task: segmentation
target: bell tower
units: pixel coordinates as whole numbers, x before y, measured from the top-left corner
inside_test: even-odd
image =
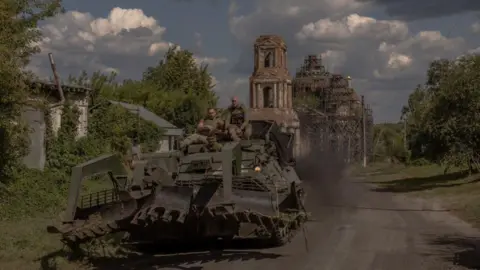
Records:
[[[262,35],[255,40],[254,49],[254,70],[250,79],[250,107],[255,109],[270,108],[292,108],[292,81],[287,66],[287,46],[281,37],[274,35]]]
[[[269,120],[274,121],[281,126],[283,131],[295,134],[294,151],[294,156],[298,155],[300,146],[299,121],[297,114],[293,109],[292,79],[287,68],[287,47],[284,41],[280,36],[274,35],[261,35],[256,40],[254,44],[254,65],[253,72],[250,78],[250,118],[253,120]]]

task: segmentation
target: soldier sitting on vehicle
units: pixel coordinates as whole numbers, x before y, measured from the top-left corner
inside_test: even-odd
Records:
[[[204,121],[204,124],[212,127],[215,129],[217,134],[220,134],[225,131],[225,121],[220,118],[217,114],[217,112],[215,108],[210,108],[209,107],[207,116]]]
[[[218,118],[216,114],[216,109],[210,108],[208,112],[208,115],[205,120],[202,119],[197,126],[196,133],[189,136],[181,143],[180,148],[183,149],[192,144],[205,144],[213,149],[217,149],[222,146],[218,144],[216,137],[225,132],[220,128],[222,128],[223,122]]]
[[[226,133],[225,130],[225,123],[221,118],[217,116],[217,112],[215,108],[210,108],[209,107],[207,116],[205,120],[204,121],[204,125],[210,127],[209,133],[207,136],[207,142],[208,140],[207,146],[208,146],[210,150],[216,151],[220,151],[222,147],[218,142],[219,139],[222,140]]]
[[[232,101],[231,107],[230,105],[227,110],[227,114],[225,123],[227,127],[228,133],[230,135],[231,139],[235,141],[239,141],[243,138],[248,140],[252,133],[252,129],[248,119],[247,110],[243,104],[239,103],[238,98],[234,97],[231,101]]]

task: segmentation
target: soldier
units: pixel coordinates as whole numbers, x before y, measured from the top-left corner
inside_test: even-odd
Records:
[[[247,114],[247,110],[244,105],[239,103],[237,97],[233,97],[231,106],[228,107],[227,112],[226,122],[228,133],[232,139],[232,140],[237,141],[241,140],[241,137],[248,139],[250,138],[252,132],[251,127]]]
[[[216,111],[213,107],[208,109],[208,114],[205,120],[201,119],[197,127],[196,133],[189,136],[182,142],[181,147],[183,149],[187,146],[194,143],[205,144],[209,145],[209,147],[216,149],[221,148],[221,145],[218,144],[216,139],[217,135],[221,135],[221,133],[225,133],[223,131],[224,122],[218,117]]]
[[[208,143],[207,139],[207,135],[205,133],[205,128],[204,121],[205,120],[201,119],[197,126],[196,133],[193,134],[184,139],[181,143],[180,146],[181,149],[185,149],[188,146],[195,143],[202,143],[206,144]]]
[[[217,116],[217,112],[215,108],[209,108],[207,114],[207,116],[204,122],[204,125],[207,126],[211,127],[211,129],[209,129],[209,134],[207,135],[207,139],[208,143],[207,146],[212,150],[216,151],[220,151],[222,146],[217,141],[218,138],[223,136],[225,135],[225,131],[224,130],[225,124],[223,120]]]
[[[212,127],[217,130],[222,131],[224,128],[225,123],[224,122],[221,118],[217,116],[217,112],[216,109],[212,108],[209,108],[208,110],[206,120],[205,118],[204,124]]]

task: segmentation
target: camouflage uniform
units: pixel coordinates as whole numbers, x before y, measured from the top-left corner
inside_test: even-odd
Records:
[[[209,149],[215,151],[220,151],[222,147],[222,145],[217,142],[217,137],[222,135],[221,134],[221,133],[224,129],[224,121],[220,118],[216,116],[217,117],[207,117],[204,122],[205,127],[206,126],[211,127],[210,132],[207,136],[206,138]]]
[[[180,145],[180,148],[183,149],[188,146],[192,144],[206,144],[208,143],[207,138],[207,136],[196,133],[194,133],[183,140]]]
[[[197,128],[196,133],[189,136],[182,142],[180,148],[183,149],[188,146],[192,144],[205,144],[210,146],[208,147],[218,148],[222,146],[217,143],[216,136],[216,132],[223,124],[222,120],[217,117],[212,118],[208,118],[205,120],[202,128]]]
[[[228,133],[232,139],[232,140],[236,141],[240,141],[242,137],[246,139],[250,138],[252,132],[251,127],[247,114],[247,109],[241,104],[235,106],[231,106],[228,108],[227,117],[226,123],[228,123]]]
[[[224,128],[224,122],[221,118],[217,117],[211,118],[209,117],[204,120],[204,124],[205,126],[209,126],[215,129],[216,130],[223,130]]]

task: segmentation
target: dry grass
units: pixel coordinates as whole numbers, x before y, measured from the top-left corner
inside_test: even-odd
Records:
[[[352,168],[352,174],[366,177],[367,181],[377,186],[376,191],[380,192],[403,193],[428,199],[433,199],[442,203],[445,208],[454,209],[454,213],[466,221],[480,228],[480,174],[475,174],[469,175],[468,172],[456,169],[444,174],[443,168],[435,165],[408,167],[400,165],[374,164],[368,168]]]

